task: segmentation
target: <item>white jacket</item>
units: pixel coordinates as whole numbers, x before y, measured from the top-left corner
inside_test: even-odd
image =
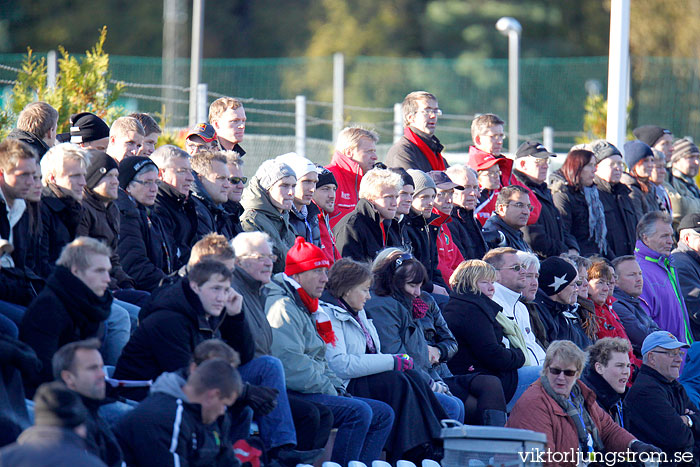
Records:
[[[492,300],[499,304],[503,309],[503,313],[508,317],[515,320],[521,330],[531,357],[530,359],[533,366],[543,366],[545,358],[545,350],[537,343],[536,338],[531,326],[529,314],[526,305],[519,301],[521,294],[513,291],[502,285],[494,282],[495,292]]]

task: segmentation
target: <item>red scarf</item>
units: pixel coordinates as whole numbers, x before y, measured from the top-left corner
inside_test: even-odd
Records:
[[[420,298],[414,298],[412,305],[412,314],[414,319],[420,319],[426,316],[427,312],[429,308],[428,304]]]
[[[335,345],[337,338],[333,330],[331,321],[327,319],[324,321],[320,321],[314,318],[314,323],[315,321],[317,331],[322,340],[327,344]],[[317,313],[319,306],[319,298],[313,298],[301,287],[295,289],[300,297],[302,302],[310,314]]]
[[[418,147],[425,156],[433,170],[443,171],[446,169],[444,159],[441,155],[441,153],[436,153],[428,147],[426,143],[407,126],[404,130],[404,136],[410,141]]]

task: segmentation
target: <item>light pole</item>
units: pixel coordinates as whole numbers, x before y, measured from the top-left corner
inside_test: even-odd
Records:
[[[496,29],[504,35],[508,35],[509,45],[508,59],[509,71],[509,113],[508,117],[509,135],[509,150],[510,154],[515,154],[519,145],[518,142],[518,118],[519,96],[518,88],[519,84],[519,44],[522,28],[520,23],[515,19],[511,17],[501,17],[496,24]]]

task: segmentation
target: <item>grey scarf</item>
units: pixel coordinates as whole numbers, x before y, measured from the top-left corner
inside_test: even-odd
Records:
[[[602,255],[606,255],[608,246],[606,238],[607,234],[607,229],[605,219],[604,208],[600,200],[597,186],[593,185],[589,187],[583,187],[584,194],[588,208],[589,239],[594,240]]]
[[[541,383],[547,394],[563,409],[574,424],[577,430],[577,435],[579,442],[579,447],[583,452],[587,452],[588,433],[590,433],[593,440],[593,449],[597,452],[604,452],[604,445],[600,437],[597,427],[593,421],[585,405],[585,402],[580,387],[577,382],[573,386],[570,398],[555,393],[550,384],[546,376],[542,375],[540,378]]]

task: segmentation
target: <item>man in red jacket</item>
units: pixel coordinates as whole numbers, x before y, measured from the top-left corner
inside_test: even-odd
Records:
[[[330,216],[330,225],[331,229],[347,214],[351,212],[357,204],[360,183],[364,174],[371,169],[377,161],[376,150],[376,144],[379,138],[375,132],[358,127],[349,127],[342,130],[338,135],[334,154],[330,163],[326,168],[332,172],[337,183],[337,193],[334,211]]]

